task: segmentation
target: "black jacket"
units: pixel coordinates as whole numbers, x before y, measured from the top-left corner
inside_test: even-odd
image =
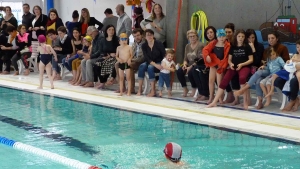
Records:
[[[90,21],[88,22],[88,26],[93,26],[98,25],[98,28],[96,28],[100,31],[102,29],[103,25],[102,23],[93,17],[90,17]],[[80,28],[79,28],[82,33],[82,31],[81,30],[83,22],[80,22]]]
[[[40,29],[36,31],[37,38],[40,35],[46,35],[46,30],[46,26],[48,18],[46,15],[42,14],[37,20],[33,26],[32,23],[33,19],[34,21],[34,17],[29,24],[31,24],[28,26],[33,28],[35,27],[39,27],[43,26],[45,29],[45,30],[40,30]],[[32,31],[29,31],[30,35],[28,35],[32,37]]]

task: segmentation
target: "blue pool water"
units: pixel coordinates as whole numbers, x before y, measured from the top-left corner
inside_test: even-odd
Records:
[[[104,164],[109,168],[127,169],[142,168],[167,168],[156,165],[165,160],[162,151],[167,142],[176,142],[182,146],[183,150],[182,160],[189,165],[185,168],[207,169],[221,168],[300,168],[300,146],[292,143],[274,139],[260,137],[256,135],[247,134],[201,125],[172,120],[155,116],[151,116],[139,113],[135,113],[113,108],[48,96],[0,87],[0,135],[18,141],[74,159],[94,165],[100,166]],[[24,168],[37,169],[41,168],[48,169],[58,169],[67,167],[37,156],[16,150],[0,144],[1,163],[0,168]]]

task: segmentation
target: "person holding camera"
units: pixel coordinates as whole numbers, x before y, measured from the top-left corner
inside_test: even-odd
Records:
[[[202,49],[204,48],[204,44],[197,39],[199,38],[196,30],[189,30],[187,33],[187,37],[190,43],[186,45],[185,49],[185,53],[183,65],[176,70],[178,71],[176,71],[178,79],[181,84],[183,88],[183,97],[187,97],[187,95],[189,91],[187,87],[185,76],[186,75],[187,75],[192,87],[192,91],[190,95],[188,96],[192,97],[194,96],[197,89],[197,85],[196,81],[200,79],[194,80],[196,79],[194,78],[200,78],[199,74],[196,73],[196,71],[202,74],[204,73],[208,74],[208,70],[206,70],[202,56]],[[204,96],[203,99],[208,97],[208,77],[205,81],[205,78],[199,80],[204,82],[201,86],[199,85],[198,89],[201,96]]]

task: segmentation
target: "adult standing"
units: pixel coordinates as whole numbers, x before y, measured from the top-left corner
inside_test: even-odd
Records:
[[[82,77],[83,83],[79,85],[81,86],[88,87],[93,87],[94,85],[94,80],[93,65],[97,60],[101,53],[100,48],[100,36],[99,32],[95,26],[89,26],[86,33],[90,34],[91,35],[93,39],[92,43],[92,47],[89,58],[87,59],[83,59],[81,62]]]
[[[68,36],[71,38],[73,38],[73,32],[74,28],[76,28],[80,29],[80,23],[78,22],[79,18],[79,14],[77,10],[74,10],[72,14],[72,20],[71,22],[67,22],[66,26],[68,31]]]
[[[179,82],[180,82],[183,89],[183,97],[186,97],[189,91],[187,87],[185,76],[187,74],[192,87],[192,91],[190,95],[190,98],[194,96],[197,89],[197,85],[195,81],[195,77],[199,78],[197,77],[199,76],[193,76],[194,74],[195,69],[199,69],[196,67],[198,60],[200,65],[204,65],[204,69],[205,69],[204,60],[203,62],[202,53],[202,49],[204,48],[204,44],[199,41],[198,35],[196,31],[194,30],[190,30],[188,31],[187,32],[187,39],[188,39],[190,43],[186,45],[185,50],[183,66],[181,67],[176,71]],[[202,90],[198,92],[200,92],[207,97],[208,97],[208,92],[204,94]],[[207,87],[206,91],[208,89],[208,85]],[[206,73],[208,74],[208,70]]]
[[[125,9],[124,5],[120,4],[116,6],[116,12],[119,17],[117,23],[116,32],[116,36],[117,34],[118,38],[121,33],[126,33],[128,38],[131,35],[132,31],[132,21],[130,17],[126,14],[124,10],[125,10]]]
[[[154,32],[154,35],[155,39],[161,41],[164,45],[165,48],[166,46],[166,21],[165,16],[162,10],[162,8],[160,4],[155,4],[153,7],[151,16],[150,16],[143,21],[142,21],[140,25],[143,30],[146,30],[146,25],[149,24],[151,25],[151,30],[155,31]]]
[[[29,4],[25,3],[23,5],[23,11],[24,13],[22,17],[22,25],[25,25],[27,31],[29,27],[31,25],[30,22],[32,22],[32,21],[35,16],[31,13],[30,12],[30,8]]]
[[[48,30],[52,29],[56,31],[57,31],[58,28],[65,25],[63,23],[61,19],[62,18],[59,18],[58,14],[56,9],[52,8],[51,8],[48,14],[48,20],[46,26],[46,30]],[[47,44],[51,45],[52,43],[51,39],[47,37]]]
[[[163,44],[159,41],[154,38],[154,31],[150,29],[146,29],[145,33],[146,37],[146,41],[142,46],[143,54],[145,58],[146,62],[142,63],[139,67],[138,73],[139,83],[139,87],[137,95],[141,95],[142,90],[143,80],[145,76],[145,72],[147,71],[149,76],[149,80],[151,84],[151,92],[147,95],[150,97],[154,97],[155,95],[155,73],[157,73],[162,69],[161,62],[165,56],[166,52]]]
[[[142,29],[140,28],[136,28],[138,29],[134,29],[132,33],[134,38],[134,42],[132,46],[133,56],[132,60],[131,61],[130,68],[131,66],[131,82],[134,84],[133,82],[135,82],[135,72],[137,72],[139,67],[145,60],[142,49],[142,45],[146,42],[145,41],[143,34],[144,34]],[[131,90],[134,94],[135,90],[135,86],[134,85],[130,85],[132,86]]]
[[[16,18],[14,16],[11,11],[11,7],[7,6],[5,8],[5,14],[3,22],[2,20],[1,29],[6,33],[4,34],[8,35],[8,32],[6,30],[7,26],[14,26],[16,28],[18,27],[18,23]]]
[[[103,25],[102,23],[93,17],[90,17],[90,14],[88,9],[87,8],[83,8],[81,11],[80,23],[81,35],[84,36],[86,35],[87,29],[89,26],[93,26],[98,25],[98,28],[96,28],[100,31],[102,29]]]
[[[105,28],[106,29],[108,25],[112,25],[116,28],[117,27],[118,17],[113,15],[113,13],[112,9],[108,8],[104,11],[104,13],[106,17],[104,18],[102,23],[103,23],[102,31],[105,32]]]
[[[140,24],[144,19],[143,12],[143,8],[141,7],[135,7],[134,10],[135,19],[134,19],[135,21],[134,26],[135,30],[137,28],[141,28]]]
[[[35,16],[29,24],[29,26],[28,30],[30,34],[28,35],[31,37],[32,41],[31,43],[32,51],[31,57],[32,57],[38,60],[39,61],[37,47],[38,49],[39,43],[37,37],[40,35],[45,35],[46,33],[47,16],[43,14],[42,15],[42,10],[40,6],[34,6],[33,9],[33,13]],[[29,74],[29,69],[25,69],[25,70],[24,74],[27,75]],[[38,65],[34,65],[37,67],[38,67]]]

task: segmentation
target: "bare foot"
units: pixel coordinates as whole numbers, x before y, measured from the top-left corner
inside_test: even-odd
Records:
[[[232,103],[236,100],[235,99],[233,95],[233,92],[228,92],[227,95],[227,97],[225,101],[223,102],[228,103]]]
[[[215,103],[211,103],[207,106],[205,107],[208,108],[216,107],[218,105]]]
[[[187,88],[184,88],[183,91],[183,95],[181,96],[186,97],[187,97],[187,95],[189,91]]]
[[[61,80],[63,79],[59,76],[57,76],[53,79],[54,81]]]
[[[5,75],[10,74],[10,72],[6,71],[4,71],[0,74]]]
[[[137,94],[137,96],[141,96],[141,92],[137,92],[136,96]]]
[[[190,97],[194,97],[195,93],[196,93],[196,89],[192,89],[192,91],[189,96]]]
[[[207,104],[211,104],[213,100],[213,97],[210,97],[207,103]]]
[[[19,75],[19,71],[17,71],[14,73],[14,77],[15,76]]]
[[[259,101],[258,106],[257,104],[256,109],[262,109],[264,106],[262,102],[263,101]]]
[[[84,86],[89,82],[82,82],[84,83],[80,83],[80,86]]]
[[[300,104],[299,100],[300,101],[298,97],[297,96],[296,101],[292,110],[294,112],[298,110]]]
[[[93,82],[89,82],[87,83],[82,87],[94,87],[94,86]]]
[[[131,92],[127,92],[127,96],[131,96]]]
[[[162,97],[162,92],[159,92],[159,97]]]
[[[269,106],[271,102],[271,98],[269,96],[268,98],[267,96],[266,101],[264,105],[264,107],[265,107]]]
[[[26,69],[23,74],[23,75],[28,76],[30,72],[29,69]]]
[[[291,111],[294,106],[296,102],[296,100],[291,100],[282,110],[282,112],[287,112]]]
[[[155,92],[152,92],[152,91],[146,96],[149,97],[155,97]]]
[[[119,93],[118,96],[122,96],[123,94],[124,93]]]
[[[171,98],[172,96],[172,94],[170,93],[168,93],[168,98]]]
[[[244,110],[248,110],[248,102],[247,102],[243,104],[243,106]]]
[[[234,106],[239,104],[239,100],[235,100],[229,105]]]
[[[37,87],[37,89],[44,89],[42,88],[44,87],[41,86]]]
[[[238,91],[234,91],[234,96],[239,96],[244,94],[244,92],[240,90],[236,90]]]
[[[219,101],[220,104],[224,104],[223,98],[220,98]]]

